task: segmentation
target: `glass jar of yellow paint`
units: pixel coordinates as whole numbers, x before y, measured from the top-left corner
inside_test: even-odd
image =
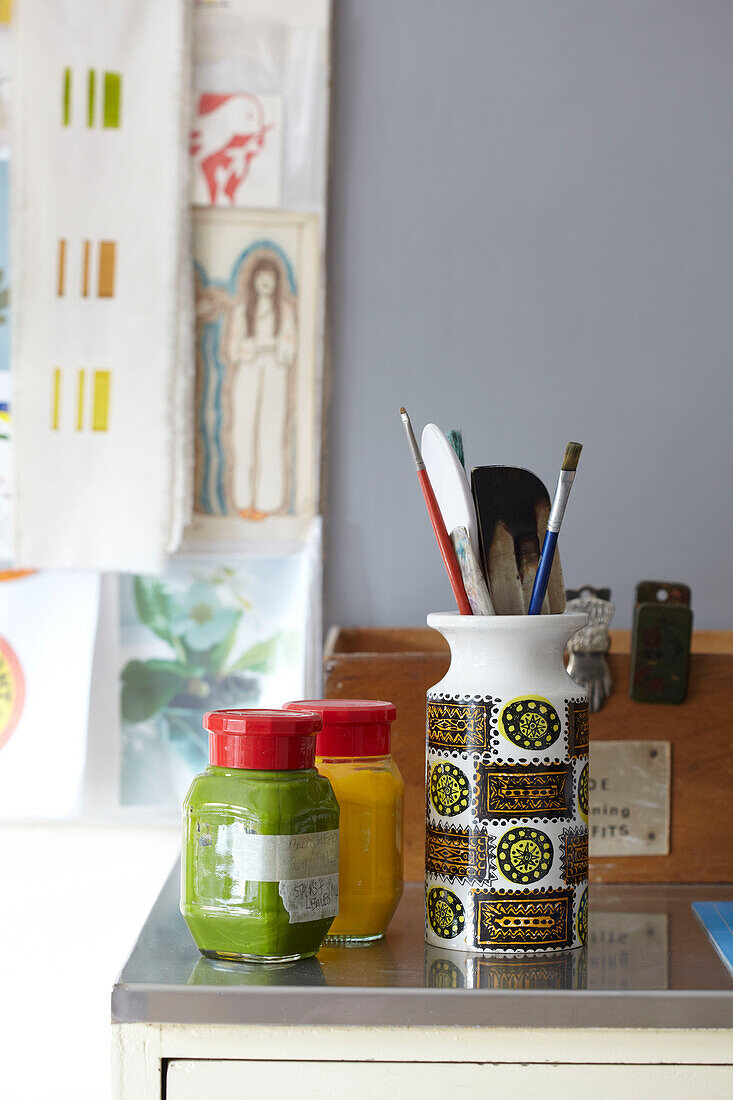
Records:
[[[320,774],[329,779],[340,807],[339,912],[332,925],[326,942],[333,945],[357,945],[380,939],[386,930],[403,892],[403,819],[404,783],[391,754],[391,725],[397,709],[390,703],[381,700],[303,700],[286,704],[285,709],[314,711],[322,717],[322,728],[316,740],[316,766]]]

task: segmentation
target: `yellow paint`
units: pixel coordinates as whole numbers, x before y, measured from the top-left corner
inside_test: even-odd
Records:
[[[106,128],[119,128],[121,124],[122,80],[122,73],[104,72],[104,79],[103,120],[102,125]]]
[[[76,430],[81,431],[83,427],[83,410],[84,400],[85,372],[83,368],[78,371],[77,400],[77,415]]]
[[[59,239],[58,246],[57,281],[57,296],[63,296],[65,292],[65,277],[66,255],[66,239]]]
[[[83,265],[82,288],[82,297],[88,297],[89,293],[90,256],[91,252],[91,242],[85,239],[83,246]]]
[[[98,297],[114,298],[116,246],[114,241],[99,241],[98,281]]]
[[[93,396],[92,429],[96,431],[108,431],[108,416],[111,375],[110,371],[94,371]]]
[[[94,125],[95,93],[96,78],[94,69],[88,69],[87,89],[88,93],[87,112],[87,126],[91,129]]]
[[[358,937],[377,936],[384,933],[401,896],[403,887],[403,806],[404,784],[396,766],[389,757],[360,759],[317,758],[317,770],[330,780],[341,810],[339,829],[339,913],[329,931],[329,936]]]
[[[72,92],[71,83],[71,68],[65,68],[64,72],[62,90],[62,122],[63,126],[69,126],[71,121]]]
[[[0,0],[0,24],[9,24],[12,22],[13,0]]]
[[[54,371],[53,394],[52,417],[52,430],[58,430],[59,425],[60,405],[61,377],[61,370],[57,367]]]

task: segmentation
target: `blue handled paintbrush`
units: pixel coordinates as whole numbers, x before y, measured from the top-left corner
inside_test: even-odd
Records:
[[[567,444],[554,498],[552,504],[539,560],[528,611],[531,616],[541,614],[559,533],[583,445],[574,441]]]

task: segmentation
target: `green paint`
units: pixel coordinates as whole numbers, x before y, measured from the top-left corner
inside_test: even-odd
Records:
[[[104,81],[103,128],[120,128],[121,122],[122,75],[118,73],[104,72]]]
[[[88,73],[88,109],[87,124],[89,128],[93,128],[94,124],[95,92],[95,70],[89,68]]]
[[[193,781],[183,806],[183,863],[181,911],[199,949],[206,955],[226,959],[304,957],[316,955],[331,925],[332,918],[292,923],[282,900],[277,881],[238,882],[233,872],[230,839],[234,828],[262,835],[300,835],[338,829],[339,807],[329,781],[312,769],[292,771],[271,771],[227,769],[210,765]]]
[[[64,70],[62,109],[63,125],[67,127],[70,123],[71,109],[71,71],[69,67]]]
[[[460,430],[449,430],[447,434],[448,441],[456,454],[461,464],[465,468],[465,460],[462,433]]]

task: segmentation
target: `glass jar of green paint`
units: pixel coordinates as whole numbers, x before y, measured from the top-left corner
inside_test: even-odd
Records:
[[[209,731],[209,766],[194,779],[183,806],[181,912],[202,955],[223,960],[270,962],[292,961],[316,955],[338,911],[338,843],[339,807],[330,783],[315,770],[315,737],[322,719],[314,713],[271,710],[219,710],[204,715],[204,728]]]

